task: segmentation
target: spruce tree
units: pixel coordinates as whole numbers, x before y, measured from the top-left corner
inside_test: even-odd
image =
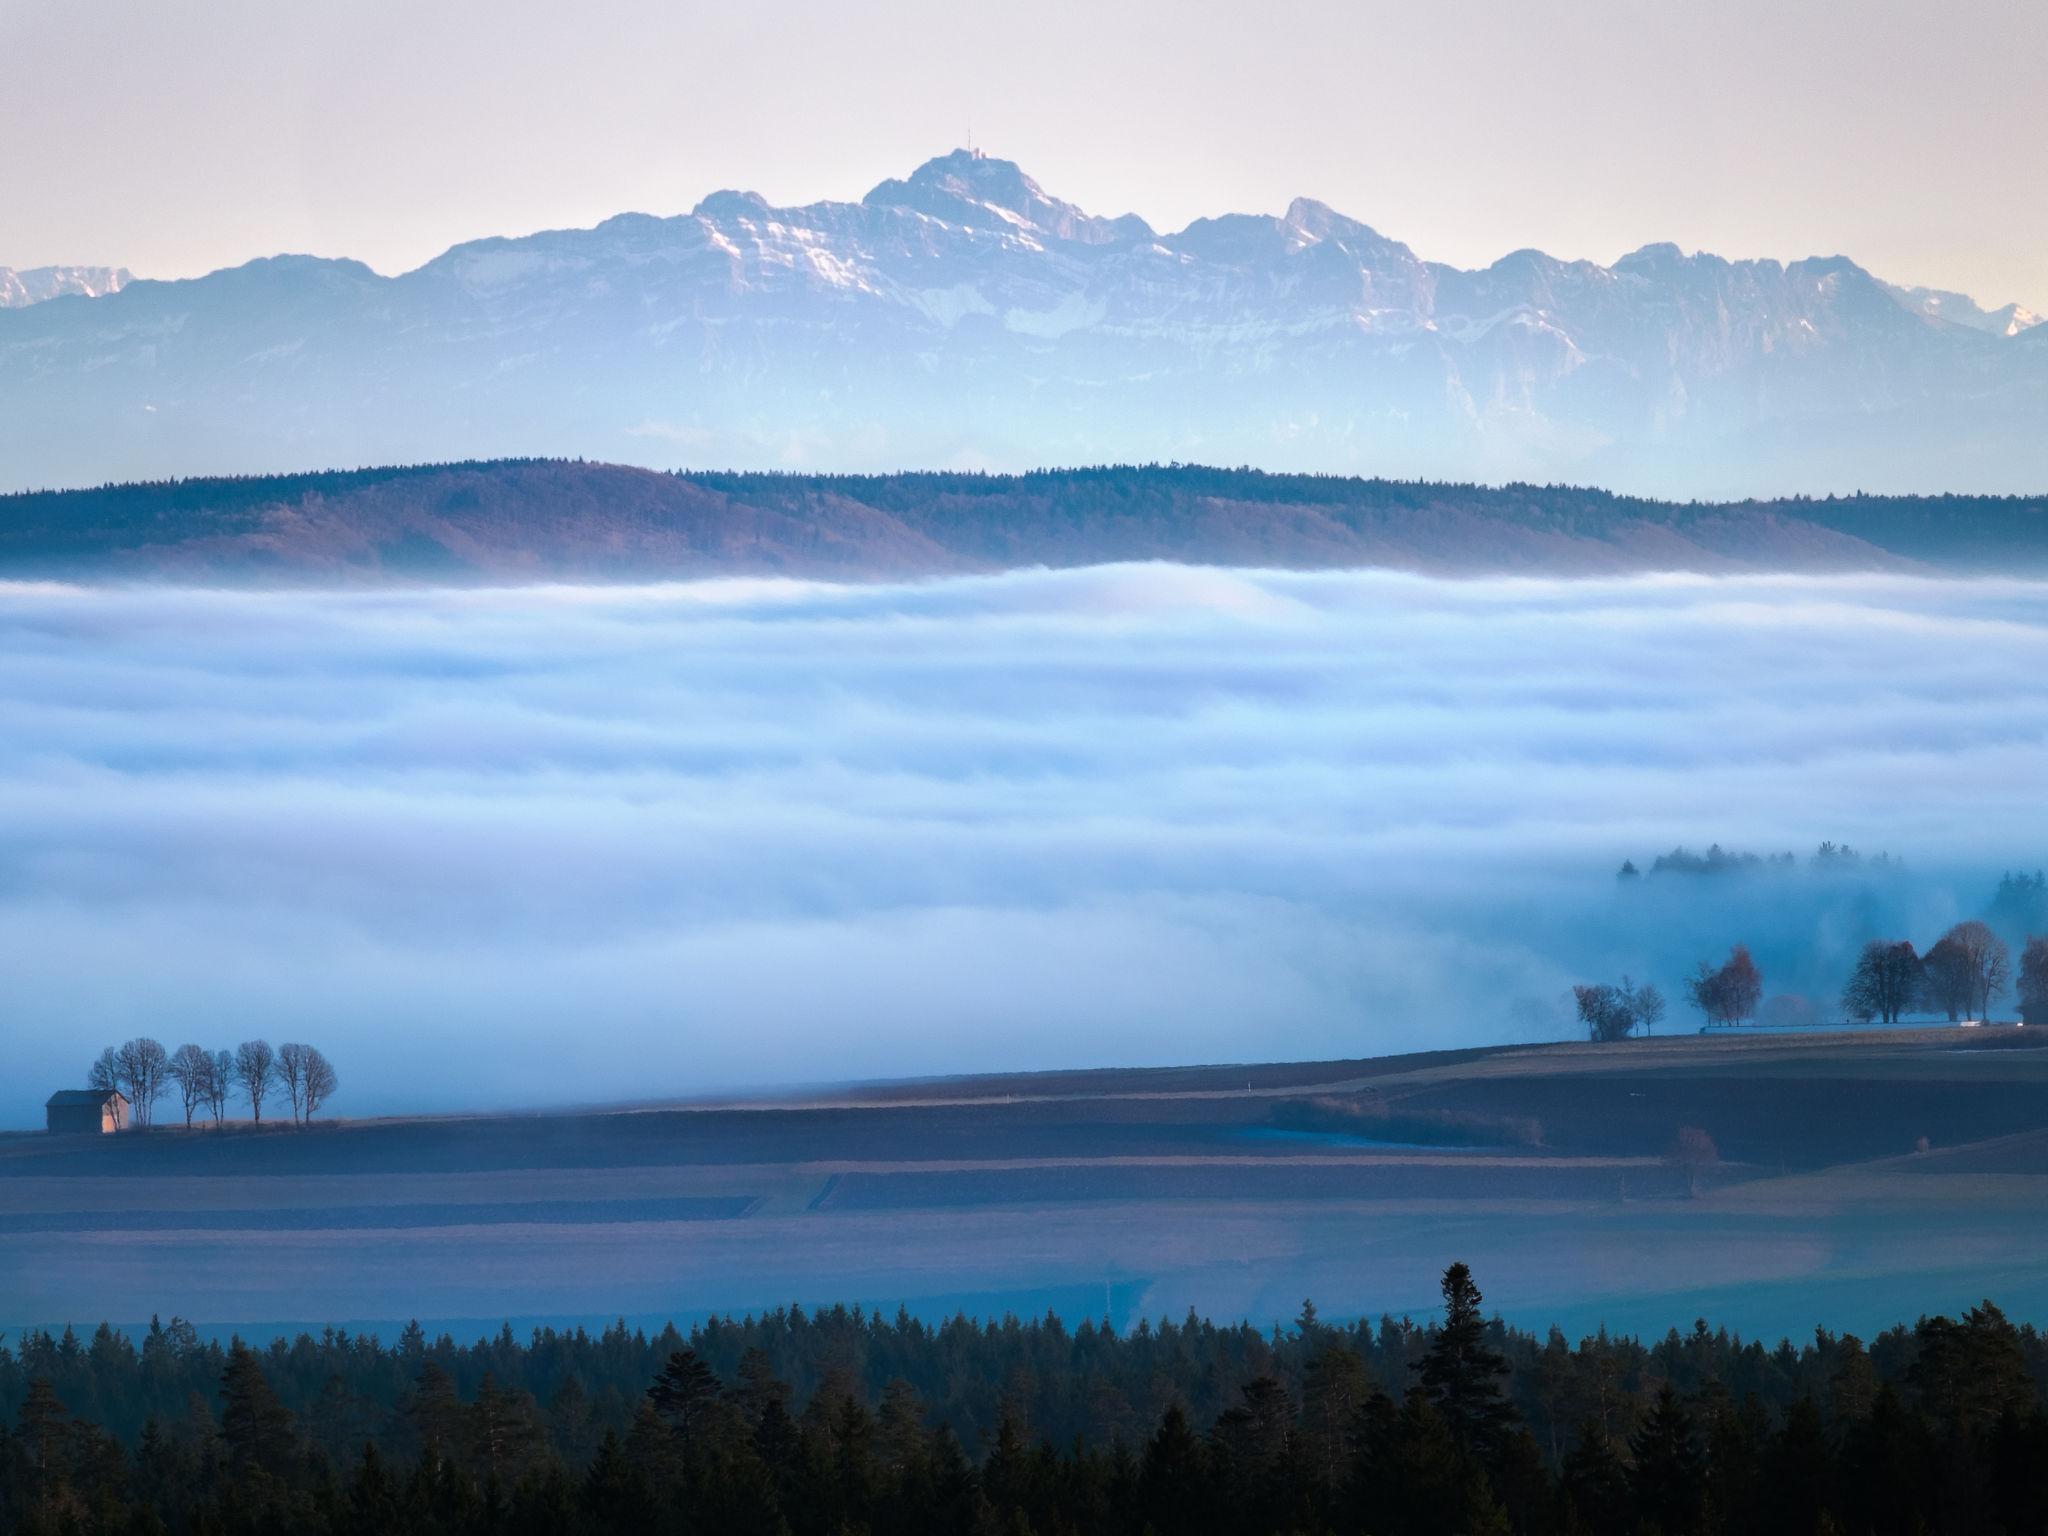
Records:
[[[296,1447],[292,1415],[277,1399],[254,1353],[237,1340],[232,1344],[222,1377],[221,1438],[230,1459],[240,1470],[259,1469],[272,1474],[279,1472]]]
[[[693,1349],[685,1348],[671,1353],[662,1371],[648,1391],[647,1396],[655,1411],[672,1429],[685,1447],[689,1445],[706,1410],[722,1394],[719,1380]]]
[[[423,1464],[432,1469],[446,1459],[460,1455],[463,1449],[464,1410],[451,1379],[437,1363],[429,1360],[420,1371],[405,1404],[405,1415],[418,1439]]]
[[[1425,1392],[1462,1448],[1482,1455],[1491,1450],[1516,1416],[1503,1393],[1501,1382],[1507,1371],[1505,1357],[1488,1343],[1487,1326],[1480,1309],[1483,1298],[1465,1263],[1450,1264],[1441,1278],[1446,1317],[1436,1331],[1423,1358],[1414,1365]]]
[[[1640,1515],[1645,1522],[1670,1536],[1694,1530],[1699,1525],[1704,1491],[1704,1461],[1691,1419],[1668,1381],[1663,1384],[1652,1411],[1632,1441],[1633,1466],[1631,1482]]]
[[[66,1474],[65,1448],[68,1413],[48,1378],[39,1377],[31,1381],[17,1416],[17,1438],[25,1453],[27,1480],[33,1498],[40,1504],[47,1504],[53,1490],[63,1484]]]

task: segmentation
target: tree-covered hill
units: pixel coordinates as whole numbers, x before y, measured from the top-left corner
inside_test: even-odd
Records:
[[[1731,503],[1660,503],[1577,487],[1404,482],[1185,466],[1114,466],[1005,475],[937,472],[874,476],[661,472],[581,461],[509,460],[256,477],[185,480],[0,496],[0,574],[89,578],[184,577],[234,581],[607,579],[772,574],[869,579],[1148,559],[1305,569],[1379,567],[1445,574],[1919,570],[1958,573],[2048,573],[2048,497],[1863,497]]]

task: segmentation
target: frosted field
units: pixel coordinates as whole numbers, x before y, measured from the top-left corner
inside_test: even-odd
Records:
[[[338,1114],[675,1096],[745,1084],[987,1069],[1322,1057],[1563,1035],[1569,982],[1627,972],[1665,985],[1737,937],[1756,945],[1769,988],[1831,998],[1855,946],[1878,930],[1926,938],[1981,908],[2000,869],[2048,862],[2048,588],[1879,578],[1448,582],[1380,573],[1289,575],[1148,566],[886,586],[745,582],[633,587],[282,593],[0,585],[0,924],[12,1068],[0,1086],[0,1126],[27,1127],[102,1045],[139,1031],[220,1045],[254,1034],[318,1041],[342,1069]],[[1905,856],[1903,874],[1617,887],[1612,870],[1681,843],[1806,852],[1823,837]]]

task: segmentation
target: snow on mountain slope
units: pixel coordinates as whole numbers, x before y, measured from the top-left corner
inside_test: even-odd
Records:
[[[682,216],[621,215],[592,228],[469,242],[395,279],[351,263],[284,256],[181,283],[135,282],[93,306],[39,305],[0,314],[0,485],[83,483],[187,473],[543,453],[660,465],[875,469],[1177,459],[1406,476],[1593,481],[1679,497],[1856,488],[2014,490],[2048,485],[2048,352],[1928,309],[1843,258],[1737,262],[1652,244],[1606,267],[1519,251],[1478,272],[1443,266],[1317,201],[1297,198],[1282,215],[1224,215],[1161,234],[1133,216],[1099,218],[1049,194],[1013,163],[955,151],[858,201],[777,209],[750,192],[714,192]]]
[[[1883,285],[1898,301],[1917,313],[1999,336],[2010,337],[2042,323],[2043,317],[2015,303],[2010,303],[1995,309],[1986,309],[1964,294],[1924,287],[1903,287],[1887,283]]]
[[[116,292],[133,280],[126,268],[68,265],[22,269],[0,266],[0,309],[24,307],[65,295],[96,297]]]

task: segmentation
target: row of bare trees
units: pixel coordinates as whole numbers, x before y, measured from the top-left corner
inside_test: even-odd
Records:
[[[304,1125],[339,1088],[337,1073],[317,1047],[291,1041],[275,1049],[263,1040],[246,1041],[232,1050],[213,1051],[189,1042],[170,1053],[155,1039],[142,1036],[103,1050],[89,1071],[90,1087],[120,1091],[128,1100],[133,1124],[143,1128],[153,1123],[155,1104],[174,1089],[189,1129],[197,1118],[209,1117],[217,1127],[225,1120],[229,1103],[247,1103],[252,1120],[261,1123],[265,1104],[285,1100],[295,1124]]]
[[[2009,948],[1984,921],[1973,920],[1955,924],[1922,955],[1909,940],[1875,939],[1866,944],[1842,995],[1845,1010],[1858,1020],[1896,1024],[1903,1014],[1919,1012],[1945,1014],[1951,1020],[1988,1018],[1992,1000],[2005,991],[2013,976]],[[2048,1010],[2048,938],[2030,938],[2022,955],[2019,996],[2023,1017],[2039,1023],[2038,1013]]]

